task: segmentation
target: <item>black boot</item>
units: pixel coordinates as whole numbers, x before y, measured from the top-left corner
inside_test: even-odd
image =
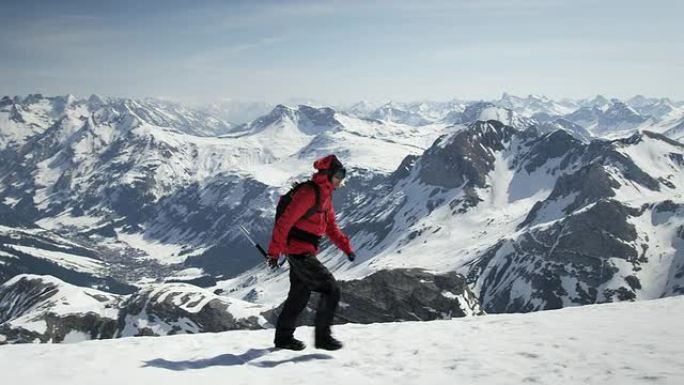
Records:
[[[330,351],[342,349],[343,345],[340,341],[334,338],[330,335],[326,336],[317,336],[315,342],[315,347],[318,349],[330,350]]]
[[[290,338],[282,340],[275,340],[275,346],[276,348],[292,350],[299,351],[305,349],[306,345],[302,341],[297,339],[291,336]]]

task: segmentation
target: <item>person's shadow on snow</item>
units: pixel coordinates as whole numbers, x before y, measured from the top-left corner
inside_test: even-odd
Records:
[[[143,367],[154,367],[177,371],[193,369],[201,369],[213,366],[223,366],[250,365],[260,367],[272,368],[281,364],[291,362],[302,362],[319,359],[332,359],[332,356],[324,354],[309,354],[297,356],[288,359],[252,362],[250,362],[276,350],[275,348],[270,348],[266,349],[251,349],[241,355],[225,354],[210,358],[195,360],[173,361],[160,358],[144,362]]]

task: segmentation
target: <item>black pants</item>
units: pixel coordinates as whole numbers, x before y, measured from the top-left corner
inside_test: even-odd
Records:
[[[290,291],[277,321],[275,341],[285,341],[292,337],[296,327],[297,318],[307,305],[311,292],[315,291],[321,293],[315,320],[315,335],[316,339],[324,338],[330,335],[330,329],[340,297],[340,289],[335,279],[326,267],[313,254],[304,254],[300,255],[288,255],[288,260],[290,267]]]

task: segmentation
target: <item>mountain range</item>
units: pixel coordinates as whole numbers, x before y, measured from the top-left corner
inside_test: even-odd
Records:
[[[350,171],[348,181],[334,196],[339,225],[349,234],[360,258],[353,265],[326,242],[319,257],[343,284],[343,306],[336,323],[432,319],[501,312],[525,312],[605,302],[659,298],[684,293],[684,104],[664,98],[554,100],[541,96],[516,97],[505,93],[499,100],[370,104],[361,102],[348,108],[278,105],[258,118],[238,125],[211,108],[189,107],[157,100],[29,96],[0,99],[0,332],[8,342],[61,341],[74,329],[97,339],[131,335],[154,335],[269,327],[288,287],[287,267],[276,273],[266,270],[254,249],[241,236],[236,227],[246,225],[264,245],[268,242],[277,199],[293,182],[309,177],[314,159],[335,152]]]

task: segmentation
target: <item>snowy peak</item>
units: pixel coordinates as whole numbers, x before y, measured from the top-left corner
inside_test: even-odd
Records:
[[[520,97],[513,95],[504,92],[500,99],[493,103],[497,106],[512,110],[522,115],[531,117],[538,114],[553,116],[564,114],[572,111],[577,106],[573,103],[562,103],[554,101],[545,96],[535,95],[529,95],[525,98]]]
[[[633,109],[626,104],[616,99],[613,99],[612,103],[608,109],[603,113],[602,119],[607,120],[606,124],[610,124],[616,121],[627,122],[640,123],[646,120],[642,117]]]
[[[466,107],[462,113],[456,113],[448,115],[449,123],[463,124],[467,124],[479,121],[484,121],[496,120],[506,125],[514,127],[518,129],[524,129],[535,122],[532,119],[521,116],[511,109],[499,107],[493,103],[484,101],[471,104]]]
[[[364,100],[362,100],[345,109],[344,112],[352,116],[360,118],[366,118],[371,115],[374,110],[377,109],[377,105]]]
[[[609,103],[600,107],[595,105],[585,106],[577,110],[570,114],[565,115],[564,118],[583,127],[596,136],[612,138],[629,135],[643,126],[658,123],[641,115],[634,109],[627,104],[617,99],[612,99]]]
[[[580,107],[595,107],[603,111],[611,106],[611,101],[605,97],[601,95],[596,95],[594,98],[585,100],[580,102]]]
[[[669,98],[647,98],[641,95],[637,95],[626,101],[626,104],[635,110],[639,114],[645,117],[651,116],[657,119],[662,119],[679,109]],[[684,116],[684,111],[681,111],[680,116]]]
[[[403,109],[391,102],[389,102],[372,112],[368,117],[370,118],[388,122],[400,123],[415,126],[422,126],[430,123],[431,121],[418,112]]]
[[[546,133],[553,132],[558,130],[562,130],[567,132],[576,137],[582,140],[587,141],[591,140],[592,136],[590,132],[580,125],[563,118],[558,118],[552,121],[540,123],[534,126],[537,129],[542,133]]]
[[[294,130],[307,135],[315,135],[330,130],[334,130],[339,128],[341,124],[336,118],[336,111],[328,107],[323,107],[317,108],[304,105],[300,105],[296,108],[289,107],[281,104],[275,107],[270,113],[236,129],[235,132],[253,134],[267,132],[275,127],[290,127]]]

